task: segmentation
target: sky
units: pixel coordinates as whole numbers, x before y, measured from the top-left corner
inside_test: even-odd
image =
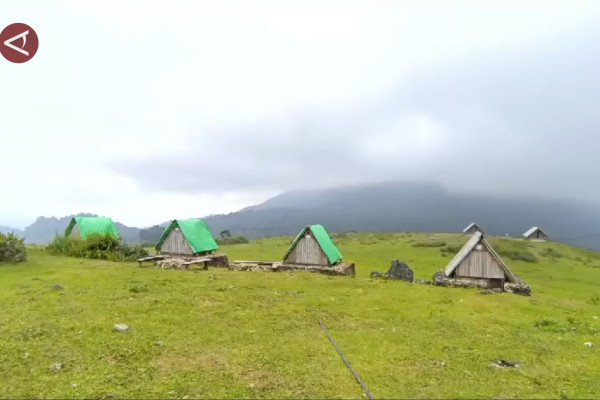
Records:
[[[482,194],[539,196],[599,202],[600,97],[600,1],[555,1],[285,1],[22,1],[0,5],[0,28],[19,21],[36,29],[40,45],[34,59],[17,65],[0,58],[0,224],[22,229],[41,215],[58,217],[85,211],[108,216],[127,225],[142,227],[172,219],[233,212],[290,189],[316,188],[391,180],[438,182],[451,191]]]

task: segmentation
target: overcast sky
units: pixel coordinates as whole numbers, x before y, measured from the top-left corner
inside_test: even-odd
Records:
[[[600,1],[481,2],[323,1],[129,1],[20,1],[0,5],[0,29],[13,22],[23,22],[35,28],[40,42],[36,56],[25,64],[13,64],[0,57],[0,224],[22,228],[39,216],[62,216],[84,211],[102,214],[129,225],[145,226],[171,219],[235,211],[288,189],[320,187],[394,179],[435,181],[456,192],[538,195],[600,202]]]

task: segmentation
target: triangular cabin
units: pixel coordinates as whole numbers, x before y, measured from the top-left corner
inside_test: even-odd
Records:
[[[337,264],[342,261],[342,255],[325,229],[322,225],[311,225],[303,228],[288,248],[283,260],[283,264],[315,265],[316,266],[332,266]]]
[[[65,231],[65,237],[78,238],[84,239],[93,234],[110,234],[119,239],[120,235],[112,219],[107,217],[85,217],[82,216],[78,217],[73,217],[70,222]]]
[[[472,223],[468,225],[463,231],[464,234],[473,234],[476,232],[481,232],[482,234],[486,233],[475,223]]]
[[[186,219],[184,220],[173,220],[165,230],[161,236],[156,246],[156,250],[160,254],[189,256],[196,255],[204,255],[213,253],[219,247],[212,235],[205,222],[201,219]]]
[[[447,277],[477,281],[486,281],[489,288],[504,288],[504,282],[516,283],[517,279],[509,269],[498,254],[486,240],[481,232],[475,232],[467,242],[450,262],[445,269],[445,274]]]
[[[527,239],[537,241],[546,241],[550,238],[548,236],[541,228],[534,226],[524,233],[523,236]]]

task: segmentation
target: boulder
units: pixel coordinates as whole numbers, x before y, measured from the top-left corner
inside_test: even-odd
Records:
[[[403,261],[397,260],[393,260],[390,268],[387,273],[388,277],[391,279],[398,279],[413,283],[414,279],[414,271]]]

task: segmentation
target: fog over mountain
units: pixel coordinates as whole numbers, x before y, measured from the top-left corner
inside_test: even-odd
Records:
[[[430,232],[460,232],[469,222],[477,222],[488,234],[518,237],[533,225],[542,227],[554,240],[565,241],[579,246],[600,249],[600,236],[581,237],[600,233],[600,208],[580,201],[557,200],[529,197],[506,197],[456,194],[435,184],[410,182],[383,182],[381,183],[339,187],[327,189],[287,191],[262,203],[233,213],[207,216],[191,215],[187,217],[204,217],[214,236],[225,230],[253,239],[261,237],[296,234],[302,226],[315,223],[324,224],[331,232],[352,231],[407,231]],[[71,217],[55,218],[40,217],[23,231],[28,243],[45,243],[50,241],[56,233],[63,233]],[[117,227],[126,241],[133,243],[156,240],[160,233],[159,228],[141,229],[126,226],[117,222]],[[156,225],[163,224],[167,221],[156,221]]]

